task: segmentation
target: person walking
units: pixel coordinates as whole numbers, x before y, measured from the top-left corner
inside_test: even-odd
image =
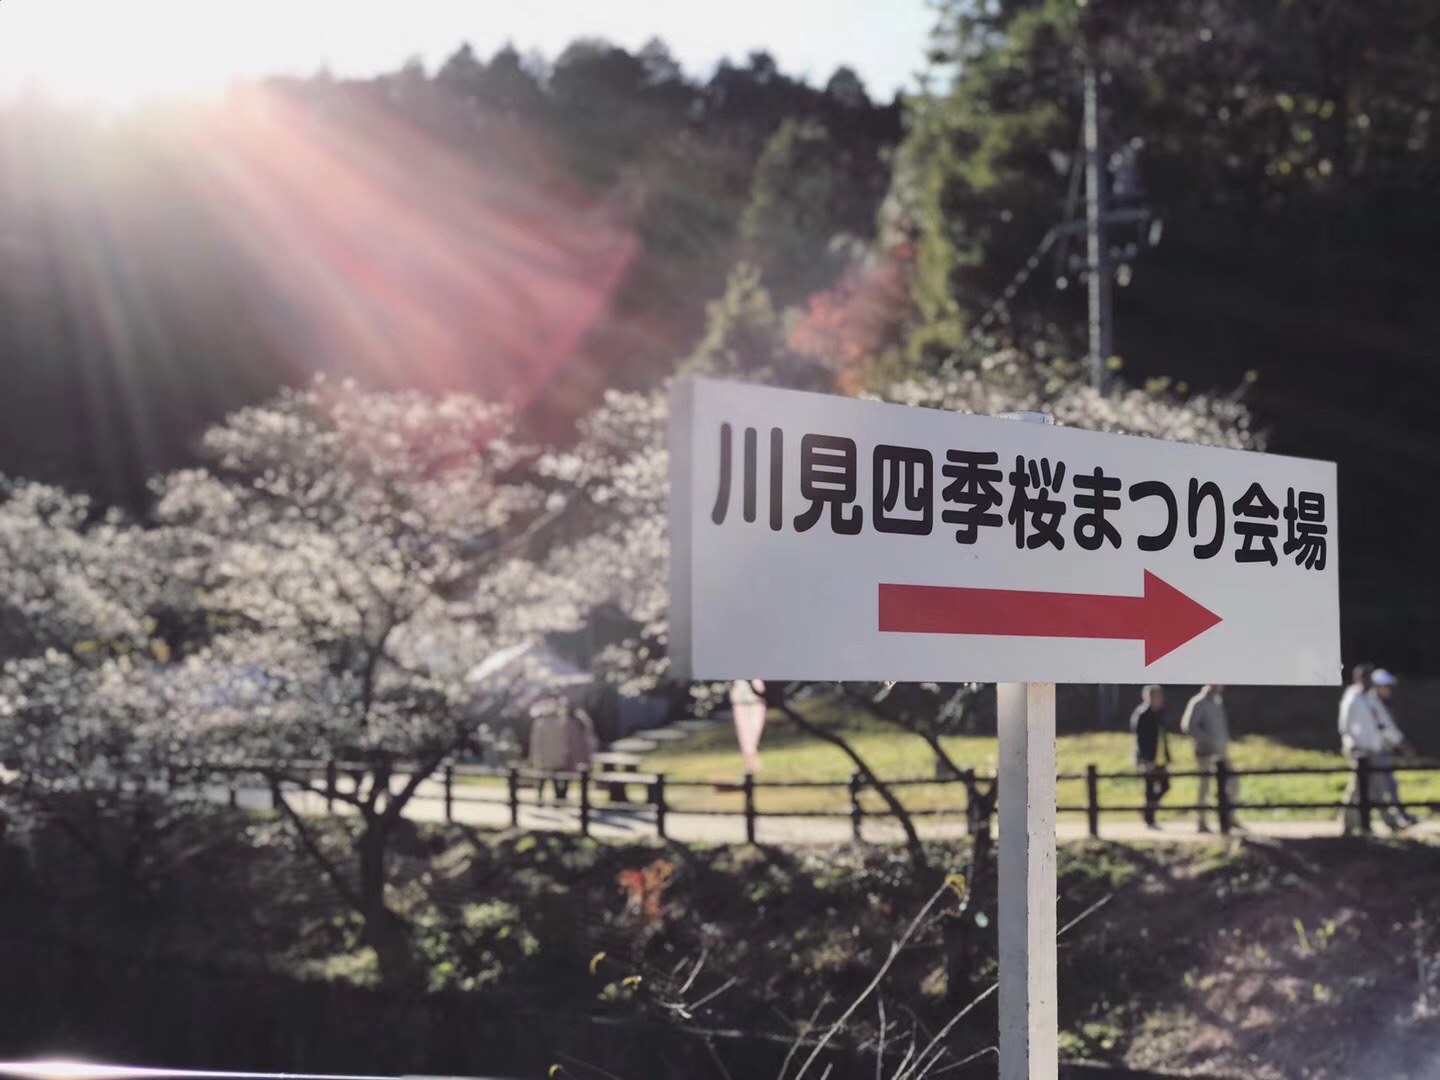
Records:
[[[1211,684],[1203,687],[1187,704],[1182,719],[1182,731],[1193,740],[1199,777],[1198,810],[1198,831],[1210,832],[1207,820],[1211,781],[1221,763],[1230,768],[1228,753],[1231,740],[1224,700],[1224,685]],[[1232,808],[1237,800],[1238,787],[1232,774],[1227,778],[1225,797]],[[1233,828],[1239,827],[1232,813],[1229,824]]]
[[[543,799],[546,777],[550,779],[557,802],[567,798],[570,780],[568,774],[590,767],[597,745],[593,723],[587,713],[577,706],[569,705],[559,707],[551,705],[533,719],[531,731],[529,753],[531,767],[543,774],[537,782],[537,799]]]
[[[1148,828],[1159,829],[1156,814],[1161,801],[1170,788],[1168,769],[1168,745],[1164,711],[1165,697],[1163,688],[1157,685],[1148,685],[1142,691],[1142,703],[1132,712],[1130,724],[1135,740],[1135,762],[1144,777],[1145,804],[1142,816]]]
[[[1379,669],[1374,673],[1372,694],[1378,707],[1378,715],[1382,738],[1386,748],[1376,765],[1383,771],[1379,773],[1387,800],[1386,804],[1394,813],[1403,829],[1417,824],[1418,820],[1405,809],[1399,795],[1398,781],[1393,770],[1396,756],[1411,757],[1416,753],[1394,719],[1392,708],[1394,691],[1397,684],[1396,678],[1387,670]]]
[[[1340,700],[1338,716],[1338,731],[1341,741],[1342,753],[1353,767],[1363,761],[1368,764],[1375,747],[1373,714],[1368,701],[1375,665],[1367,662],[1353,666],[1351,684],[1345,688]],[[1342,828],[1345,835],[1358,834],[1361,830],[1361,820],[1358,808],[1360,797],[1359,772],[1357,767],[1351,775],[1344,798],[1345,807],[1342,811]],[[1372,773],[1368,798],[1374,803],[1377,791]]]
[[[598,741],[593,721],[584,709],[577,706],[571,708],[566,714],[567,734],[567,769],[573,773],[591,767],[594,755],[598,747]]]
[[[1393,770],[1394,754],[1411,752],[1409,745],[1394,719],[1389,707],[1397,679],[1389,672],[1363,663],[1354,669],[1351,684],[1342,696],[1339,717],[1339,728],[1344,756],[1357,767],[1346,793],[1343,825],[1346,835],[1359,833],[1363,826],[1359,810],[1360,794],[1358,775],[1360,765],[1368,765],[1367,799],[1379,811],[1392,832],[1406,828],[1417,822],[1401,807],[1398,786]]]
[[[543,800],[547,777],[552,784],[556,801],[564,800],[568,791],[569,780],[557,775],[567,770],[570,756],[569,722],[567,713],[553,707],[547,707],[532,719],[529,744],[529,759],[531,767],[540,774],[536,789],[536,800]]]

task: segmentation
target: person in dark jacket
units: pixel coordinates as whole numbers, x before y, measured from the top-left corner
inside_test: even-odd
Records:
[[[1131,728],[1135,738],[1135,759],[1137,768],[1143,773],[1145,785],[1145,806],[1142,814],[1147,827],[1158,830],[1156,815],[1160,802],[1169,789],[1167,732],[1165,722],[1165,698],[1163,687],[1151,685],[1144,688],[1142,702],[1131,715]]]

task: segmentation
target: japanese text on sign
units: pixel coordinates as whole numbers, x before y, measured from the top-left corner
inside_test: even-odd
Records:
[[[925,537],[943,529],[960,545],[975,545],[985,530],[1005,530],[1018,550],[1124,548],[1128,542],[1143,552],[1159,552],[1183,542],[1195,560],[1215,559],[1228,551],[1235,562],[1277,565],[1284,558],[1309,571],[1323,571],[1327,564],[1327,508],[1325,493],[1288,487],[1272,496],[1258,480],[1237,491],[1223,491],[1220,483],[1204,476],[1190,477],[1183,487],[1142,474],[1114,475],[1086,461],[1014,456],[1013,467],[1002,467],[998,452],[975,446],[932,448],[879,443],[866,447],[845,436],[813,431],[789,436],[800,445],[792,467],[798,468],[801,505],[788,517],[784,506],[787,432],[777,426],[763,433],[723,421],[718,427],[719,467],[710,519],[717,525],[755,523],[762,493],[767,527],[773,531],[825,529],[842,536],[854,536],[869,528],[880,533]],[[1125,532],[1125,507],[1150,501],[1164,511],[1159,529]],[[860,455],[871,458],[869,491],[860,491]]]

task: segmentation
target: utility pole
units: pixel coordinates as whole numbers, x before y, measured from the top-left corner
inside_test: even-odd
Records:
[[[1100,73],[1094,60],[1089,60],[1083,71],[1083,118],[1074,154],[1058,154],[1057,170],[1069,173],[1062,222],[1047,232],[1031,256],[972,330],[972,339],[994,322],[1007,307],[1046,254],[1055,247],[1055,287],[1067,290],[1074,274],[1083,274],[1088,290],[1088,353],[1085,366],[1092,386],[1101,393],[1107,392],[1113,381],[1110,364],[1114,356],[1113,288],[1130,284],[1133,261],[1146,249],[1159,244],[1163,224],[1148,206],[1138,162],[1144,141],[1136,137],[1121,143],[1118,152],[1108,156],[1105,151],[1100,110]],[[1086,196],[1083,221],[1078,209],[1082,181]],[[1085,239],[1085,254],[1071,251],[1083,232]]]
[[[1083,134],[1085,161],[1089,364],[1092,386],[1103,393],[1107,388],[1109,377],[1109,362],[1113,354],[1112,278],[1105,232],[1105,197],[1108,184],[1108,170],[1103,151],[1099,101],[1099,79],[1095,64],[1087,61],[1084,76],[1084,111]]]
[[[1099,103],[1099,77],[1094,59],[1087,59],[1084,74],[1083,141],[1085,160],[1089,367],[1092,387],[1103,395],[1108,389],[1113,342],[1112,280],[1107,239],[1105,233],[1105,198],[1109,184],[1109,172],[1104,154]],[[1102,725],[1108,728],[1118,710],[1118,687],[1110,684],[1097,685],[1097,715]]]

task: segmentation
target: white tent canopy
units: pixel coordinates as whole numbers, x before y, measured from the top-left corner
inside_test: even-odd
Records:
[[[467,673],[466,682],[479,685],[504,671],[522,663],[534,673],[536,683],[549,687],[568,689],[585,688],[594,683],[593,675],[562,658],[546,642],[537,640],[509,647],[492,654]]]

